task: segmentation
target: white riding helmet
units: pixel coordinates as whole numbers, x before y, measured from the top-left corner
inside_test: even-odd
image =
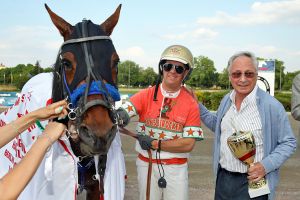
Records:
[[[162,61],[167,60],[171,60],[180,62],[186,65],[191,69],[193,69],[194,64],[193,60],[193,56],[190,50],[187,48],[181,45],[173,45],[168,47],[163,51],[163,52],[160,59],[159,66],[159,72],[162,73],[161,65]]]

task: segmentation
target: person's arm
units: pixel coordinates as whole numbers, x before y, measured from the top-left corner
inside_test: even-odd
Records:
[[[165,140],[161,141],[161,150],[164,151],[174,153],[187,153],[192,151],[194,147],[195,143],[195,139],[193,138],[179,138],[181,139],[171,140]],[[151,144],[152,144],[152,148],[157,150],[158,148],[158,140],[153,140]]]
[[[295,120],[300,120],[300,74],[294,78],[292,88],[292,94],[291,109],[291,113]]]
[[[51,147],[52,143],[58,139],[62,134],[66,128],[63,124],[55,122],[50,122],[46,127],[44,131],[43,135],[39,136],[37,140],[29,151],[23,159],[11,170],[0,180],[0,200],[4,200],[16,199],[24,189],[35,173],[49,147]]]
[[[29,113],[2,127],[0,127],[0,148],[1,148],[10,141],[14,138],[21,133],[37,120],[44,120],[66,115],[67,113],[66,109],[65,108],[67,104],[68,103],[64,100],[57,102],[46,107],[44,107]]]
[[[201,120],[213,133],[215,130],[217,120],[217,116],[216,114],[211,112],[201,103],[199,103],[200,115]]]
[[[271,122],[274,126],[274,128],[272,127],[270,134],[272,134],[272,137],[276,138],[276,141],[270,142],[269,146],[270,145],[272,145],[272,150],[269,155],[265,156],[261,162],[265,169],[266,174],[267,174],[272,171],[279,169],[286,160],[296,151],[297,143],[296,139],[295,137],[287,115],[285,110],[283,106],[281,105],[282,106],[277,106],[272,109],[275,110],[275,108],[277,112],[278,113],[274,112],[272,114],[277,117],[272,118],[275,119]]]

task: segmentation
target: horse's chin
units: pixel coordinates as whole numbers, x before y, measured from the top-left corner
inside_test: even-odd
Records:
[[[94,137],[96,135],[86,130],[90,130],[88,129],[81,129],[82,131],[80,135],[80,148],[81,154],[89,156],[98,155],[103,155],[107,154],[110,147],[113,141],[117,131],[117,126],[113,126],[109,132],[107,133],[105,138]]]
[[[106,147],[97,148],[93,148],[86,144],[82,142],[80,144],[80,149],[82,154],[88,156],[100,155],[104,155],[108,153],[109,147],[104,146]]]

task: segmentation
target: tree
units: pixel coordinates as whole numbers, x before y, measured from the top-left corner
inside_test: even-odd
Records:
[[[189,81],[187,83],[191,85],[192,86],[200,87],[209,88],[215,85],[218,81],[218,74],[214,66],[214,62],[210,59],[207,57],[203,56],[199,56],[194,58],[194,68]]]
[[[229,73],[227,69],[225,69],[227,68],[223,69],[222,73],[219,74],[218,81],[218,86],[219,86],[224,89],[228,89],[230,88]]]
[[[284,84],[285,80],[285,76],[284,72],[285,68],[284,66],[284,62],[279,60],[275,59],[275,90],[280,90]]]
[[[118,84],[120,85],[133,86],[139,86],[139,84],[138,80],[141,68],[140,69],[139,65],[132,61],[126,60],[128,61],[120,62],[120,64],[118,66]]]
[[[294,79],[296,75],[300,73],[300,71],[295,71],[297,72],[287,72],[287,73],[284,77],[286,78],[284,78],[285,80],[283,86],[282,84],[282,89],[285,90],[291,90],[292,86],[293,80]]]
[[[139,78],[139,82],[140,86],[144,87],[148,87],[150,85],[154,85],[157,77],[158,76],[155,72],[152,67],[149,67],[145,69],[141,69],[140,75]]]

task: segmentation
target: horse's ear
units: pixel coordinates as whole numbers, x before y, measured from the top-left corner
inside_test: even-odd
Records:
[[[52,21],[59,31],[60,33],[64,38],[64,40],[67,40],[70,35],[72,31],[72,25],[71,25],[62,18],[57,15],[53,12],[51,10],[47,5],[46,3],[45,6],[45,7],[50,16],[50,17]]]
[[[111,35],[111,32],[112,34],[114,28],[118,21],[119,17],[122,4],[120,4],[114,13],[104,22],[100,25],[101,27],[107,35]]]

